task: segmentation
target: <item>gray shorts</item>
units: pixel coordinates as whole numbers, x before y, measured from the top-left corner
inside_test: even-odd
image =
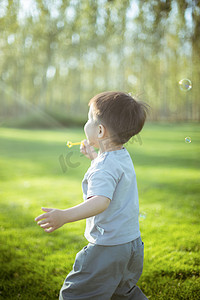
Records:
[[[78,253],[77,253],[73,269],[66,278],[60,292],[59,300],[65,299],[70,300],[76,299],[77,300],[107,300],[111,299],[113,300],[128,299],[143,300],[147,298],[136,285],[142,273],[143,265],[144,245],[140,237],[139,238],[131,242],[125,244],[112,246],[103,246],[92,244],[90,243],[86,246]]]

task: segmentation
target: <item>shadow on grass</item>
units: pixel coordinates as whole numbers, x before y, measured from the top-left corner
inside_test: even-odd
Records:
[[[56,174],[61,175],[66,174],[70,172],[70,176],[76,177],[80,170],[86,171],[90,164],[90,162],[80,153],[79,148],[69,149],[61,143],[44,141],[23,141],[6,138],[7,139],[1,138],[1,157],[6,160],[12,163],[13,159],[13,169],[16,158],[18,161],[22,160],[24,165],[27,162],[34,162],[34,165],[38,166],[38,169],[43,169],[44,173],[56,172]],[[130,151],[135,167],[140,166],[151,167],[155,169],[164,167],[171,168],[184,168],[186,170],[190,168],[198,169],[200,163],[198,159],[189,155],[185,158],[181,157],[177,152],[177,155],[173,154],[173,156],[156,154],[156,149],[155,151],[155,155],[151,155],[147,153],[143,154],[139,153],[138,148],[135,152],[131,148]]]
[[[10,178],[10,176],[16,177],[15,173],[21,169],[22,175],[25,174],[30,173],[30,175],[40,175],[44,176],[49,175],[65,176],[70,176],[70,178],[74,178],[78,177],[82,178],[91,162],[80,153],[79,148],[75,149],[69,149],[61,143],[46,142],[36,141],[24,141],[20,142],[19,140],[5,139],[1,138],[1,158],[5,161],[5,165],[9,168],[10,166],[9,174],[6,169],[7,168],[1,170],[0,173],[1,179],[5,180]],[[79,170],[83,170],[81,175]],[[32,163],[32,167],[30,166]]]
[[[142,166],[155,168],[160,168],[165,167],[173,169],[174,168],[183,168],[187,170],[188,169],[192,168],[197,169],[200,165],[200,160],[196,158],[189,156],[186,158],[182,158],[177,152],[177,155],[172,154],[174,155],[169,156],[169,154],[165,155],[156,154],[156,151],[154,156],[147,153],[143,154],[141,154],[137,152],[133,155],[133,151],[130,151],[134,165],[137,166]]]

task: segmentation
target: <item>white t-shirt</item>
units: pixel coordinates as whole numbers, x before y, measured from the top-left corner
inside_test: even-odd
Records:
[[[85,202],[90,196],[104,196],[110,199],[111,201],[107,209],[101,213],[93,217],[86,219],[86,223],[85,238],[91,243],[102,245],[117,245],[126,243],[132,241],[140,236],[139,223],[139,211],[138,194],[136,176],[131,158],[127,150],[124,147],[123,149],[109,152],[104,152],[91,162],[91,166],[86,173],[82,182],[83,198]]]

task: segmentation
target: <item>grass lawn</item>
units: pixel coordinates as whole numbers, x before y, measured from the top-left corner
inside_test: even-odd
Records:
[[[42,206],[59,208],[63,209],[82,202],[81,181],[90,164],[88,159],[79,154],[79,146],[69,149],[64,145],[67,140],[78,141],[84,138],[83,129],[49,130],[29,130],[0,128],[0,202],[1,210],[0,231],[1,245],[0,254],[1,266],[0,270],[1,278],[1,286],[0,299],[44,299],[53,300],[58,298],[59,291],[66,276],[72,267],[76,253],[87,244],[84,235],[85,221],[68,224],[51,234],[47,234],[35,223],[34,218],[40,214]],[[138,284],[150,300],[157,299],[169,300],[186,299],[199,299],[200,289],[199,273],[200,269],[200,196],[199,172],[200,146],[200,127],[196,124],[147,124],[140,135],[140,139],[132,139],[127,145],[135,166],[137,176],[140,204],[140,226],[145,248],[144,270]],[[190,136],[192,140],[190,144],[185,143],[185,136]]]

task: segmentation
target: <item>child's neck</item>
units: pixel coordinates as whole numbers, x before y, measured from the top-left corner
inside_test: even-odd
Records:
[[[101,154],[105,152],[109,152],[113,151],[120,150],[123,148],[123,144],[119,144],[119,145],[114,144],[108,140],[106,140],[99,143],[99,154]]]

